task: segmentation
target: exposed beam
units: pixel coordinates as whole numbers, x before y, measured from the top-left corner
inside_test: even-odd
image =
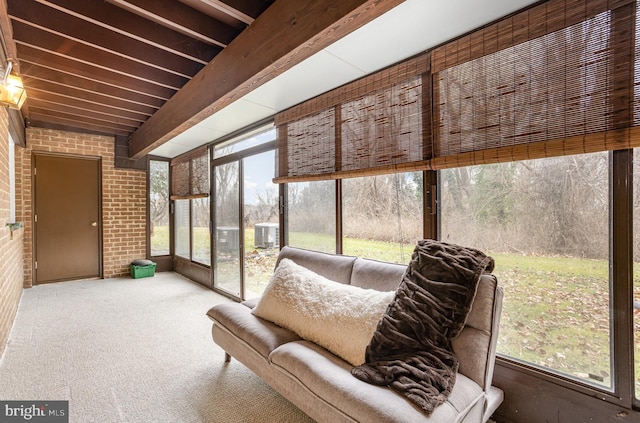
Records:
[[[105,95],[92,93],[74,88],[69,86],[49,82],[25,76],[23,79],[26,91],[35,90],[42,91],[77,100],[85,101],[91,104],[91,108],[103,106],[106,106],[126,112],[130,112],[144,114],[151,116],[156,110],[155,108],[130,102],[124,99],[115,99]]]
[[[145,43],[149,45],[203,64],[207,63],[221,50],[210,45],[186,36],[182,34],[136,15],[114,5],[104,2],[88,2],[84,0],[35,0],[41,3],[106,29]]]
[[[137,159],[199,122],[336,41],[403,2],[405,0],[329,0],[321,2],[314,0],[277,0],[257,18],[251,26],[237,37],[232,44],[221,52],[133,134],[130,141],[130,157]]]
[[[88,79],[117,88],[126,89],[130,91],[160,99],[166,100],[176,93],[177,89],[171,89],[124,75],[105,69],[93,66],[87,63],[80,63],[71,58],[59,55],[22,44],[17,46],[18,53],[22,66],[26,66],[36,64],[53,70]]]
[[[25,105],[30,104],[35,100],[39,100],[56,105],[62,108],[77,110],[90,110],[95,113],[121,120],[133,121],[138,122],[138,127],[149,118],[148,114],[122,110],[114,108],[101,104],[92,103],[84,100],[56,94],[52,92],[33,89],[29,91],[28,97]]]
[[[38,116],[36,119],[28,118],[26,120],[26,127],[35,127],[49,129],[87,134],[91,134],[114,137],[114,135],[123,135],[121,134],[115,134],[107,129],[99,127],[93,127],[89,125],[80,127],[72,122],[56,121],[48,119],[41,120],[42,116]]]
[[[116,122],[107,121],[102,119],[98,119],[93,117],[80,115],[66,111],[37,107],[32,104],[30,108],[30,112],[32,117],[41,116],[48,116],[50,120],[51,118],[63,119],[68,122],[77,122],[77,125],[87,125],[100,126],[106,128],[111,128],[113,132],[127,133],[131,132],[135,127]]]
[[[201,0],[206,4],[221,12],[234,18],[248,25],[250,25],[254,20],[252,17],[238,10],[219,0]]]
[[[193,61],[112,31],[42,4],[34,2],[19,1],[10,3],[8,11],[11,19],[41,30],[90,47],[156,68],[163,71],[187,78],[194,74],[203,67],[203,63]]]
[[[51,124],[55,124],[70,128],[76,128],[76,133],[80,129],[84,129],[100,133],[107,134],[127,135],[127,131],[118,130],[108,125],[96,124],[85,122],[80,122],[74,119],[67,119],[59,117],[55,117],[50,115],[42,115],[38,113],[31,113],[29,120],[30,126],[41,126],[42,124],[38,125],[34,125],[34,122],[46,122]]]
[[[8,14],[6,0],[0,0],[0,42],[2,45],[2,53],[8,58],[17,58],[16,44],[13,41],[13,32],[10,19],[9,20]]]
[[[200,13],[193,9],[176,1],[138,0],[105,0],[110,3],[157,23],[189,36],[210,44],[219,46],[224,48],[238,34],[238,30]]]
[[[232,9],[243,13],[243,14],[252,18],[250,23],[252,23],[255,18],[265,11],[268,6],[271,2],[267,0],[200,0],[206,3],[223,3],[227,7]]]
[[[178,90],[185,84],[188,79],[171,73],[166,72],[139,62],[128,59],[112,53],[90,47],[17,21],[13,21],[14,39],[17,45],[22,45],[51,53],[89,65],[94,66],[123,75],[172,89]]]
[[[42,109],[43,110],[59,111],[61,110],[79,117],[86,117],[116,124],[120,124],[134,129],[139,127],[143,121],[133,119],[119,116],[108,115],[101,112],[73,106],[66,104],[62,104],[58,102],[52,102],[45,99],[31,97],[28,99],[30,106],[30,110]]]
[[[121,99],[142,105],[159,108],[164,104],[165,100],[114,87],[103,83],[69,74],[61,71],[56,71],[34,64],[30,64],[25,62],[22,66],[22,76],[67,86],[99,95],[105,95],[117,99]]]

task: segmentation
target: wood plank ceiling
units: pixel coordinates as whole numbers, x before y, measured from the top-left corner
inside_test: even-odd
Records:
[[[23,77],[28,97],[22,112],[28,125],[110,134],[128,138],[130,158],[138,159],[212,114],[404,1],[398,0],[0,0],[0,28],[7,57],[15,60],[18,73]]]
[[[16,67],[24,81],[28,96],[22,111],[28,125],[50,127],[125,136],[130,136],[272,4],[275,0],[176,0],[6,0],[3,29],[5,39],[11,39],[7,46],[7,57],[17,59]]]
[[[22,112],[29,125],[51,127],[117,135],[129,136],[137,129],[259,16],[275,0],[194,0],[168,1],[146,0],[7,0],[6,4],[15,52],[8,51],[8,56],[17,58],[19,72],[24,81],[28,97]]]

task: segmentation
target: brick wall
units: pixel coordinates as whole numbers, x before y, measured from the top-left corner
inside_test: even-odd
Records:
[[[21,149],[15,160],[20,162],[21,197],[19,210],[25,223],[24,236],[24,273],[25,287],[31,287],[33,282],[33,249],[31,165],[32,152],[62,153],[83,156],[102,157],[102,221],[103,243],[103,273],[105,278],[128,275],[128,265],[132,260],[146,257],[146,172],[137,170],[123,170],[114,168],[114,137],[94,135],[39,128],[27,128],[27,149]]]
[[[10,197],[8,127],[8,116],[5,108],[0,108],[0,357],[4,350],[17,310],[22,292],[23,280],[23,248],[22,243],[24,230],[20,229],[12,233],[5,224],[10,223]]]

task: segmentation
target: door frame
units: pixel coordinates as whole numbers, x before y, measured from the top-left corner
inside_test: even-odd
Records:
[[[37,257],[37,228],[35,220],[36,212],[36,182],[35,173],[37,157],[54,157],[93,161],[97,162],[98,180],[98,223],[98,276],[95,278],[104,279],[104,259],[103,236],[103,217],[102,210],[103,202],[102,179],[102,157],[77,154],[39,151],[32,151],[31,158],[31,167],[30,171],[31,179],[31,214],[32,240],[31,257],[32,275],[32,284],[35,285],[58,282],[56,281],[38,282],[36,265]]]

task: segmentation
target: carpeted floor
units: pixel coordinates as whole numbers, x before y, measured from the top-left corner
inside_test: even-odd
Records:
[[[17,317],[4,353],[0,361],[0,400],[69,400],[70,423],[148,422],[179,423],[186,422],[313,422],[308,417],[269,387],[239,362],[224,363],[224,353],[211,339],[211,323],[204,313],[214,304],[227,300],[211,291],[174,273],[157,273],[153,278],[90,280],[41,285],[24,291]]]

